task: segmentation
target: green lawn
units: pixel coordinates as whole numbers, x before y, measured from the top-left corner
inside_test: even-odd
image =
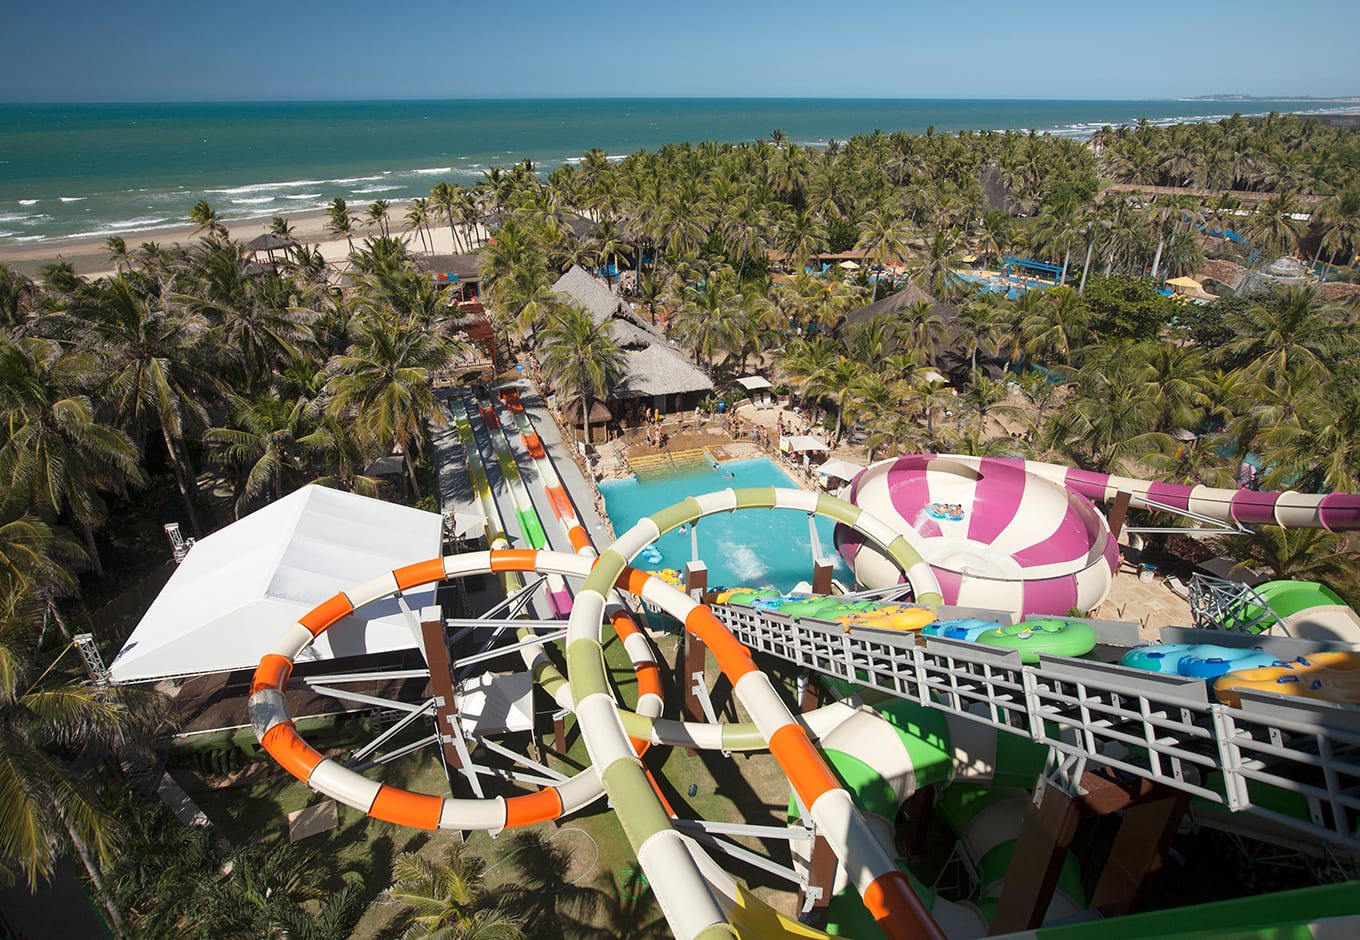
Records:
[[[645,758],[666,799],[680,817],[783,826],[785,820],[789,786],[774,760],[767,753],[723,755],[704,752],[691,756],[679,748],[657,748]],[[302,844],[324,860],[325,887],[333,890],[348,880],[362,884],[365,898],[375,902],[390,882],[391,864],[401,852],[438,853],[458,835],[410,830],[381,822],[343,805],[338,807],[339,826],[333,831],[311,837]],[[277,844],[287,840],[287,814],[325,799],[280,770],[264,783],[198,793],[193,796],[226,838],[236,844],[254,840]],[[571,849],[574,868],[568,879],[603,889],[626,882],[639,865],[616,817],[603,799],[565,821],[538,826],[544,837]],[[448,792],[442,765],[430,751],[384,767],[380,779],[404,788],[431,793]],[[786,912],[792,912],[796,900],[787,886],[757,869],[720,857],[724,867],[761,897]],[[507,850],[508,836],[473,833],[467,842],[489,865],[488,885],[515,876],[512,862],[498,865]],[[635,702],[636,682],[622,644],[610,636],[605,645],[606,662],[620,695],[629,706]],[[548,753],[548,763],[562,773],[575,774],[587,764],[586,749],[573,720],[568,716],[566,757]],[[397,912],[392,906],[371,902],[355,937],[377,939],[389,929]],[[735,840],[784,864],[790,863],[786,844]],[[724,720],[745,720],[745,716],[723,697],[724,682],[716,690]],[[677,639],[667,634],[658,641],[664,659],[673,660]],[[678,710],[678,694],[667,683],[668,715]],[[550,730],[542,743],[552,746]]]

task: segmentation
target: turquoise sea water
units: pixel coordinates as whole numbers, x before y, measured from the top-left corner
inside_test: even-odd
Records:
[[[190,206],[206,198],[226,221],[320,209],[338,195],[362,207],[377,199],[400,200],[425,195],[437,180],[470,185],[490,166],[530,159],[546,172],[596,147],[615,157],[673,142],[753,140],[780,128],[794,141],[815,145],[865,132],[1022,128],[1082,138],[1102,126],[1147,118],[1157,124],[1218,119],[1238,110],[1255,113],[1325,107],[1311,102],[1091,101],[748,99],[558,99],[550,100],[47,105],[0,104],[0,246],[184,226]]]
[[[772,586],[784,590],[812,577],[812,543],[807,514],[786,510],[748,510],[707,517],[698,524],[699,555],[709,567],[709,586]],[[633,479],[599,483],[614,531],[621,534],[642,518],[685,498],[728,488],[765,487],[798,488],[768,457],[722,462],[719,472],[707,469],[693,473],[643,482]],[[690,534],[675,532],[662,536],[657,545],[664,557],[659,564],[634,563],[649,570],[672,568],[680,571],[691,555]],[[849,582],[850,574],[833,548],[833,521],[818,516],[816,522],[821,553],[836,560],[836,578]]]

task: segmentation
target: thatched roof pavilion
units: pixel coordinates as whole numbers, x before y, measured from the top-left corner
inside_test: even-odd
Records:
[[[608,393],[606,401],[640,400],[644,406],[673,411],[686,406],[682,397],[697,394],[707,394],[713,390],[713,382],[684,352],[672,345],[662,333],[634,313],[629,304],[579,266],[573,266],[554,283],[551,290],[587,310],[597,324],[608,324],[610,334],[623,350],[624,375]]]
[[[869,304],[851,311],[846,315],[842,325],[853,328],[867,323],[880,317],[887,316],[897,320],[903,311],[923,301],[930,303],[932,311],[946,327],[950,326],[957,315],[956,309],[946,302],[939,300],[913,284],[908,284],[906,287]]]

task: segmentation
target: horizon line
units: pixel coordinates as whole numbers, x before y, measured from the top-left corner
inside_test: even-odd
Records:
[[[282,104],[415,103],[570,101],[866,101],[889,102],[912,101],[1097,102],[1190,102],[1221,103],[1275,101],[1360,102],[1360,95],[1319,96],[1315,95],[1199,95],[1112,97],[1066,97],[1044,96],[1020,97],[932,96],[903,97],[897,96],[758,95],[702,95],[657,94],[653,95],[496,95],[451,97],[403,96],[316,98],[265,97],[259,98],[125,99],[78,99],[0,100],[0,106],[66,105],[87,106],[141,105]]]

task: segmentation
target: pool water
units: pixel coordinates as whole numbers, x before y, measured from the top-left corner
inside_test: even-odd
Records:
[[[707,517],[698,523],[698,555],[709,566],[708,586],[769,586],[784,591],[812,578],[812,542],[806,513],[787,510],[746,510]],[[693,473],[643,481],[635,479],[601,482],[599,488],[605,499],[606,510],[616,533],[621,534],[642,518],[689,497],[731,488],[765,487],[798,488],[769,458],[762,457],[721,463],[718,471],[706,468]],[[633,563],[650,571],[669,567],[681,571],[691,556],[690,534],[672,531],[655,543],[664,556],[659,563],[648,564],[638,557]],[[833,548],[834,521],[819,516],[815,520],[821,552],[835,561],[835,578],[849,584],[851,575]]]

